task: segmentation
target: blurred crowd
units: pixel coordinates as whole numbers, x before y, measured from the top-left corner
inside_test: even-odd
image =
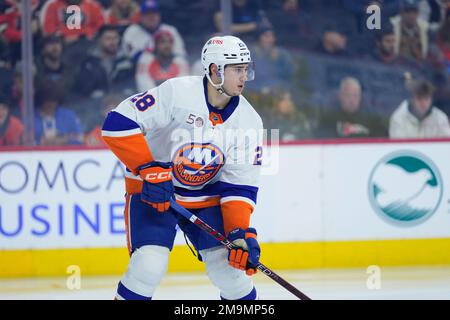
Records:
[[[231,31],[249,44],[256,69],[256,80],[247,83],[246,96],[263,118],[265,129],[279,129],[281,141],[317,138],[433,138],[450,137],[450,0],[231,0],[233,9]],[[222,18],[220,0],[32,0],[32,23],[34,62],[32,73],[34,81],[34,136],[36,145],[55,146],[73,144],[102,146],[101,125],[106,114],[126,97],[158,85],[169,78],[186,75],[203,75],[199,53],[206,39],[222,32]],[[24,111],[21,48],[22,37],[20,0],[2,0],[0,4],[0,146],[22,145],[25,128],[22,122]],[[379,7],[379,27],[371,27],[368,19],[374,11],[367,13],[365,8],[375,4]]]

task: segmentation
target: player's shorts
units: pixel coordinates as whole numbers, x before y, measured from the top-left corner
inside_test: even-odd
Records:
[[[219,242],[197,226],[171,209],[164,213],[160,213],[150,205],[141,201],[140,194],[126,195],[125,219],[128,247],[130,255],[135,249],[145,245],[157,245],[166,247],[172,250],[176,234],[176,224],[180,227],[197,251],[222,245]],[[190,209],[190,211],[220,233],[224,234],[223,220],[221,212],[220,205],[202,209]]]

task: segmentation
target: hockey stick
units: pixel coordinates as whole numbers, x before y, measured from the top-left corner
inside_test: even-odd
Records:
[[[184,217],[186,218],[220,242],[230,250],[236,248],[236,246],[220,233],[210,226],[205,222],[180,205],[173,199],[170,200],[172,209],[173,209]],[[303,300],[312,300],[299,290],[278,275],[270,269],[259,262],[256,267],[256,268],[279,284],[290,292],[297,297]]]

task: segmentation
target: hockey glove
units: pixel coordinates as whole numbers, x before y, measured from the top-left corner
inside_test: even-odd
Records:
[[[170,200],[174,193],[174,188],[172,180],[172,168],[173,164],[169,162],[167,163],[154,161],[143,165],[137,168],[140,176],[143,181],[141,196],[141,200],[149,204],[159,212],[161,213],[167,211],[170,206]]]
[[[228,256],[229,264],[233,267],[241,270],[245,270],[247,275],[251,276],[257,272],[256,265],[258,264],[260,256],[260,247],[256,238],[257,234],[255,228],[248,228],[244,230],[240,228],[236,228],[230,232],[227,239],[239,248],[229,250]]]

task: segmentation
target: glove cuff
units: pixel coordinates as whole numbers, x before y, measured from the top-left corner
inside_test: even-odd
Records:
[[[147,168],[156,167],[160,167],[166,169],[170,169],[173,167],[173,163],[171,162],[166,162],[152,161],[147,163],[146,163],[136,168],[137,171],[139,172],[139,171]]]
[[[256,239],[257,237],[257,233],[255,228],[248,228],[244,230],[241,228],[236,228],[229,232],[228,237],[228,238],[231,242],[237,239],[247,239],[251,238]]]
[[[244,239],[245,237],[245,232],[243,229],[239,228],[234,228],[236,229],[231,230],[228,235],[228,240],[232,242],[238,239]]]
[[[245,230],[245,236],[246,240],[248,238],[255,238],[257,237],[257,233],[255,228],[252,228],[250,227]]]

